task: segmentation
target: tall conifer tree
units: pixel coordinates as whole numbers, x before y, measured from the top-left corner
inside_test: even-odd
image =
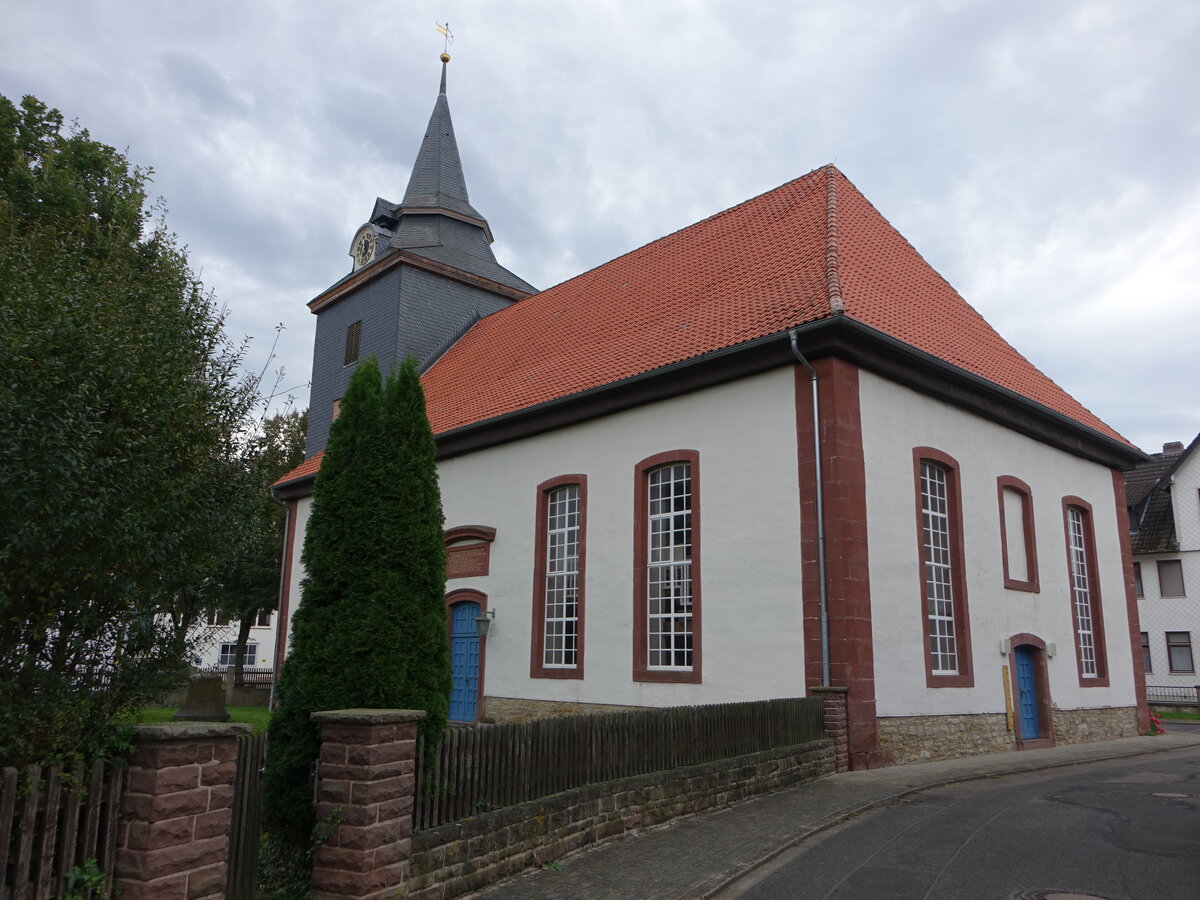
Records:
[[[293,617],[291,650],[283,668],[278,691],[279,705],[271,719],[265,807],[271,835],[293,848],[308,847],[313,821],[311,767],[318,754],[319,734],[310,720],[310,712],[344,708],[414,708],[428,711],[422,730],[432,747],[446,725],[450,687],[449,649],[445,623],[445,559],[442,512],[435,465],[435,446],[414,359],[410,359],[381,386],[378,365],[371,356],[357,366],[332,427],[323,462],[314,484],[313,503],[302,557],[306,573],[300,605]]]

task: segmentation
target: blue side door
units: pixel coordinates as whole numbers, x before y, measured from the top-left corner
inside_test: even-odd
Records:
[[[476,703],[479,685],[479,660],[480,640],[476,631],[475,620],[480,614],[480,604],[469,602],[454,604],[451,611],[451,635],[452,689],[448,717],[453,721],[473,722],[476,718]]]
[[[1034,667],[1034,648],[1026,645],[1015,648],[1015,656],[1018,693],[1018,708],[1021,738],[1027,740],[1040,737]]]

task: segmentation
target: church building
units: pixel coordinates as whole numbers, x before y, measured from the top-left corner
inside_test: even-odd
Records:
[[[357,359],[373,352],[385,372],[411,353],[419,360],[438,456],[447,540],[447,616],[454,672],[451,718],[466,722],[804,695],[820,686],[846,690],[852,765],[856,768],[1134,735],[1146,729],[1145,690],[1122,471],[1146,457],[1013,349],[942,279],[836,167],[827,165],[541,292],[495,261],[489,222],[470,204],[449,111],[444,56],[440,91],[401,202],[379,200],[351,242],[352,271],[308,304],[317,319],[306,461],[275,486],[289,510],[279,628],[301,600],[300,551],[328,430]]]

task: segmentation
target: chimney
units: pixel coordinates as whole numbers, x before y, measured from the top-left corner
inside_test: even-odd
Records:
[[[1162,451],[1164,455],[1175,455],[1183,452],[1184,447],[1183,442],[1175,441],[1162,444],[1163,446]]]

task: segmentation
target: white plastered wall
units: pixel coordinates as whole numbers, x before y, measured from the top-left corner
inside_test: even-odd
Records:
[[[488,576],[449,580],[447,591],[470,587],[485,592],[496,616],[486,647],[485,693],[494,696],[610,704],[654,706],[735,701],[804,694],[800,572],[800,533],[793,373],[788,367],[445,461],[439,465],[446,526],[484,525],[496,528]],[[642,683],[632,681],[634,465],[653,454],[678,449],[699,450],[702,634],[702,684]],[[530,678],[536,485],[555,476],[587,474],[585,672],[584,680]]]
[[[1200,672],[1170,672],[1166,640],[1167,632],[1187,632],[1191,638],[1193,669],[1200,664],[1200,452],[1193,451],[1172,477],[1171,495],[1179,553],[1137,556],[1142,573],[1143,595],[1139,600],[1139,615],[1142,631],[1147,633],[1152,655],[1152,672],[1146,674],[1147,684],[1179,687],[1200,685]],[[1158,560],[1180,560],[1184,584],[1184,596],[1162,596],[1157,567]]]
[[[292,549],[292,564],[287,576],[288,615],[287,632],[283,639],[287,642],[285,653],[290,651],[290,640],[295,612],[301,601],[301,585],[304,575],[301,557],[307,526],[312,506],[312,497],[299,498],[294,508],[295,521],[294,542]]]
[[[877,709],[881,717],[1005,711],[1002,668],[1013,660],[1000,652],[1000,640],[1027,631],[1056,646],[1057,654],[1047,662],[1052,703],[1067,709],[1130,706],[1135,703],[1127,609],[1111,471],[864,371],[861,375],[860,392],[867,495],[869,555]],[[916,529],[913,447],[931,446],[953,457],[960,466],[965,566],[974,672],[974,688],[927,688],[924,661],[926,643]],[[1092,505],[1106,641],[1110,687],[1080,687],[1077,670],[1061,498],[1074,494]],[[1018,477],[1032,488],[1040,592],[1028,593],[1004,588],[997,476]]]

